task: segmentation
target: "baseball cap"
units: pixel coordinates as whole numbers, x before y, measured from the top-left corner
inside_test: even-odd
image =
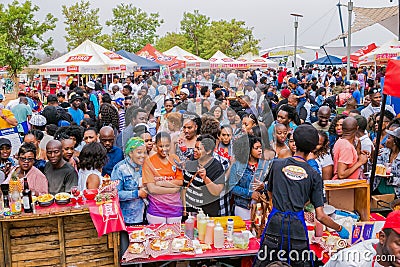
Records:
[[[47,101],[48,102],[58,102],[58,99],[56,95],[54,94],[50,94],[49,96],[48,94]]]
[[[4,145],[11,147],[11,143],[9,139],[5,138],[0,138],[0,147]]]
[[[18,97],[22,96],[26,96],[26,93],[24,91],[20,91],[18,94]]]
[[[92,81],[90,81],[86,83],[86,86],[92,89],[95,89],[95,83]]]
[[[124,104],[124,98],[117,98],[116,100],[115,98],[115,103],[120,106],[123,106]]]
[[[387,229],[391,229],[397,233],[398,234],[400,234],[400,210],[399,210],[389,213],[387,217],[384,225],[382,229],[382,230]]]
[[[183,93],[189,96],[190,94],[188,89],[186,88],[182,88],[180,91],[180,93]]]
[[[281,92],[281,96],[284,98],[288,98],[291,93],[292,92],[288,89],[283,89]]]
[[[36,115],[33,115],[29,121],[30,124],[36,126],[42,126],[46,125],[47,121],[45,117],[44,116],[39,114],[34,114]]]
[[[390,130],[386,130],[386,133],[390,135],[400,139],[400,128],[396,128],[396,129],[392,131]]]
[[[294,130],[293,137],[297,148],[298,148],[303,151],[310,151],[314,150],[317,145],[318,145],[319,141],[318,131],[311,125],[307,124],[303,124],[299,126]]]
[[[295,77],[291,77],[288,81],[289,83],[298,84],[298,81]]]
[[[2,94],[0,94],[0,100],[4,100],[4,95]]]

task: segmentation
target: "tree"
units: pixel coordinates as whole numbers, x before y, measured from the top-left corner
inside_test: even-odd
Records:
[[[96,43],[101,43],[106,37],[101,34],[102,30],[102,27],[99,22],[99,8],[95,9],[90,9],[90,5],[89,1],[85,2],[86,1],[80,0],[82,1],[70,6],[62,5],[62,12],[65,18],[64,22],[66,25],[65,29],[67,34],[65,37],[67,44],[68,51],[75,48],[87,39],[88,39]]]
[[[182,48],[182,49],[189,50],[187,37],[183,34],[172,32],[167,32],[166,35],[158,39],[155,45],[155,48],[162,52],[167,50],[175,46],[178,46]]]
[[[144,11],[130,3],[131,4],[121,4],[113,8],[113,19],[106,21],[106,25],[112,27],[112,39],[114,43],[114,49],[118,50],[122,49],[131,52],[136,52],[148,43],[153,44],[158,36],[156,32],[158,28],[164,21],[160,17],[158,13],[152,13],[148,14]]]
[[[210,26],[207,30],[204,36],[204,40],[203,44],[201,48],[201,57],[205,58],[209,58],[218,50],[219,50],[231,57],[239,57],[239,56],[249,52],[256,53],[258,52],[258,48],[259,40],[255,39],[253,35],[253,29],[245,27],[245,22],[233,19],[230,21],[221,20],[219,21],[213,21]]]
[[[200,54],[200,49],[203,45],[205,34],[208,29],[210,25],[210,18],[204,15],[200,14],[198,10],[194,10],[194,13],[185,12],[182,19],[180,23],[182,32],[187,38],[189,46],[189,50],[193,53],[199,56]]]
[[[43,35],[55,28],[57,19],[50,14],[46,15],[44,22],[41,23],[35,19],[35,13],[39,10],[38,6],[32,4],[31,1],[28,0],[23,3],[19,3],[18,1],[14,1],[6,7],[2,4],[0,4],[0,65],[7,66],[12,79],[16,82],[17,77],[17,73],[30,64],[37,63],[39,59],[37,58],[35,53],[38,51],[44,51],[48,56],[53,50],[52,44],[54,40],[50,37],[46,39]]]

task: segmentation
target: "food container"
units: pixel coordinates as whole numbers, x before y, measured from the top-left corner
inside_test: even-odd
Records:
[[[37,199],[37,200],[39,204],[39,206],[43,207],[47,207],[53,204],[54,202],[54,196],[50,194],[46,194],[39,196]]]
[[[241,249],[246,250],[248,249],[249,241],[249,234],[247,233],[234,233],[233,236],[233,243],[235,247]]]
[[[64,205],[70,203],[71,199],[71,195],[68,193],[63,192],[61,193],[56,194],[54,198],[55,198],[55,200],[56,204],[60,205]]]

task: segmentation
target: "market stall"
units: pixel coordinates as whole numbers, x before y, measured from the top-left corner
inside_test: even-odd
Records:
[[[178,46],[175,46],[170,49],[166,51],[163,52],[163,54],[174,57],[179,60],[181,60],[185,62],[185,67],[188,68],[202,69],[206,69],[210,68],[210,62],[199,57],[187,51],[186,51]]]
[[[165,55],[149,44],[145,45],[141,50],[136,53],[139,56],[151,61],[158,63],[158,64],[167,66],[171,70],[184,68],[185,66],[185,62],[183,61],[170,56]]]
[[[16,216],[8,216],[0,218],[1,233],[0,238],[0,266],[115,266],[119,266],[119,233],[115,232],[99,237],[89,214],[89,205],[85,205],[80,209],[73,208],[72,205],[62,206],[54,204],[46,208],[38,208],[36,214],[23,214]]]
[[[234,58],[229,57],[222,52],[218,50],[209,60],[210,62],[210,68],[213,69],[248,69],[248,64],[232,59]]]
[[[246,54],[242,56],[241,56],[236,60],[239,61],[240,61],[249,65],[249,68],[256,68],[265,69],[272,68],[276,69],[278,67],[278,63],[272,60],[254,55],[250,52]]]

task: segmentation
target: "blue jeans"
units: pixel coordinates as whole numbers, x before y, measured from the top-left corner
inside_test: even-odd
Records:
[[[299,115],[300,113],[300,109],[305,105],[306,101],[299,101],[299,102],[296,108],[296,111]]]

